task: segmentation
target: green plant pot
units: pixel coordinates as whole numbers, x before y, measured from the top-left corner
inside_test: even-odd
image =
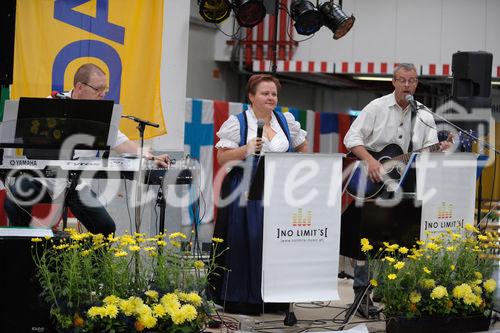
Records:
[[[449,316],[445,317],[437,316],[425,316],[409,319],[405,317],[393,317],[386,320],[386,333],[444,333],[448,332],[453,333],[464,333],[469,332],[488,331],[490,324],[490,317],[482,314],[478,314],[465,317]]]

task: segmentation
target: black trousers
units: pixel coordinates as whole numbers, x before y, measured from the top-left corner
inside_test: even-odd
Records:
[[[72,211],[75,216],[90,232],[95,234],[100,233],[107,235],[115,232],[116,228],[115,223],[95,194],[90,188],[85,187],[80,190],[69,190],[66,197],[68,206]],[[9,195],[5,198],[4,206],[10,222],[11,226],[29,226],[32,218],[32,209],[33,203],[26,201],[31,201],[36,198],[45,190],[44,185],[35,179],[30,179],[23,177],[17,178],[15,184],[9,187]],[[37,202],[42,203],[50,203],[54,202],[46,190],[44,196]],[[15,200],[9,196],[14,196]]]

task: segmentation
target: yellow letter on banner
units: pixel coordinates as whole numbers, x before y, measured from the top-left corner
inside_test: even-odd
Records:
[[[160,97],[160,75],[163,17],[163,0],[138,1],[134,0],[65,0],[49,1],[17,0],[16,16],[14,76],[12,90],[12,97],[46,97],[53,90],[59,91],[72,89],[74,73],[79,66],[88,62],[94,63],[103,69],[109,77],[110,92],[105,97],[123,105],[123,114],[132,115],[161,124],[159,129],[148,127],[145,137],[149,138],[166,133]],[[128,120],[122,120],[120,128],[130,139],[138,139],[136,124]]]

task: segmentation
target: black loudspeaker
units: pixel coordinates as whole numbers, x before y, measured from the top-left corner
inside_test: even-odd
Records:
[[[478,51],[476,52],[458,52],[453,54],[452,59],[453,84],[452,87],[452,97],[460,103],[466,106],[487,107],[491,106],[491,87],[492,65],[493,54],[486,52]]]
[[[0,85],[7,85],[12,84],[13,78],[13,64],[14,54],[15,24],[16,0],[4,0],[1,5],[0,16]]]
[[[51,323],[49,310],[40,297],[40,287],[36,275],[36,271],[32,255],[32,245],[31,238],[23,237],[0,237],[0,293],[1,297],[0,306],[0,332],[39,332],[44,333],[56,331]]]

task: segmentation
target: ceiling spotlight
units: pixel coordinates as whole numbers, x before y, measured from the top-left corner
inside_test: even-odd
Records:
[[[231,10],[231,5],[229,0],[198,0],[199,12],[200,16],[208,23],[220,23],[229,17]]]
[[[338,39],[344,36],[352,27],[356,18],[352,15],[349,17],[343,12],[340,6],[336,4],[332,2],[326,2],[321,5],[320,10],[324,17],[324,23],[334,34],[333,38]]]
[[[263,3],[263,0],[233,0],[234,12],[239,25],[243,27],[251,28],[255,26],[261,22],[264,18],[266,14],[266,9]]]
[[[310,35],[315,33],[322,27],[323,23],[323,18],[320,11],[309,1],[305,0],[293,0],[290,7],[291,13],[292,18],[295,22],[294,26],[298,34],[305,35]]]

